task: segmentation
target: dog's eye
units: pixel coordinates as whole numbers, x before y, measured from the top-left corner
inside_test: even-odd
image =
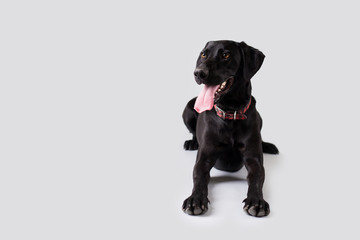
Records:
[[[204,52],[201,53],[201,58],[203,58],[203,59],[207,57],[206,53]]]
[[[226,58],[226,60],[230,58],[230,53],[228,52],[224,52],[222,55],[225,60]]]

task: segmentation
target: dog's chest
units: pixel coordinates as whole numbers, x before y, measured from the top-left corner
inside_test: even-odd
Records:
[[[241,120],[232,121],[220,119],[214,118],[216,119],[208,119],[209,121],[204,122],[207,127],[198,129],[202,138],[200,138],[203,143],[207,145],[211,145],[221,147],[229,147],[233,149],[243,150],[245,146],[245,143],[251,133],[246,123],[247,122],[240,122]]]
[[[223,123],[219,128],[217,132],[218,137],[219,141],[230,146],[236,147],[240,145],[241,146],[249,134],[249,132],[245,125],[245,124],[240,123],[239,121],[233,122],[226,121],[224,125]]]

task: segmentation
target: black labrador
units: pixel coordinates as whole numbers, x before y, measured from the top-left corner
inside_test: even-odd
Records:
[[[225,41],[212,41],[207,43],[197,60],[196,69],[194,73],[196,82],[200,84],[204,84],[204,88],[198,97],[189,101],[183,113],[183,119],[186,126],[193,135],[192,140],[185,141],[184,146],[185,150],[198,150],[196,162],[193,173],[193,180],[194,184],[191,196],[184,201],[182,208],[185,213],[192,215],[199,215],[205,213],[208,208],[208,185],[210,178],[210,171],[212,167],[229,172],[234,172],[240,170],[244,164],[248,172],[247,178],[249,187],[247,197],[244,201],[244,210],[250,215],[260,217],[269,215],[270,210],[269,205],[263,198],[262,190],[265,174],[263,164],[263,153],[277,154],[278,150],[276,146],[270,143],[263,142],[261,136],[262,119],[255,107],[256,103],[251,94],[251,84],[250,80],[260,68],[265,57],[263,53],[243,42]]]

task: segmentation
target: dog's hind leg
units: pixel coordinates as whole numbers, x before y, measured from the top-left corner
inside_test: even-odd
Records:
[[[187,150],[197,150],[198,148],[198,143],[196,137],[196,127],[198,114],[194,109],[194,105],[196,100],[196,96],[188,102],[183,112],[183,113],[182,117],[185,124],[188,129],[193,136],[194,137],[190,140],[185,141],[184,145],[184,149]]]

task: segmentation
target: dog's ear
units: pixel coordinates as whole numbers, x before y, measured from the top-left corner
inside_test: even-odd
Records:
[[[244,79],[249,80],[253,77],[260,68],[264,60],[265,56],[262,52],[248,45],[244,42],[240,42],[239,45],[240,51],[242,55],[242,60],[240,72],[242,71]]]

